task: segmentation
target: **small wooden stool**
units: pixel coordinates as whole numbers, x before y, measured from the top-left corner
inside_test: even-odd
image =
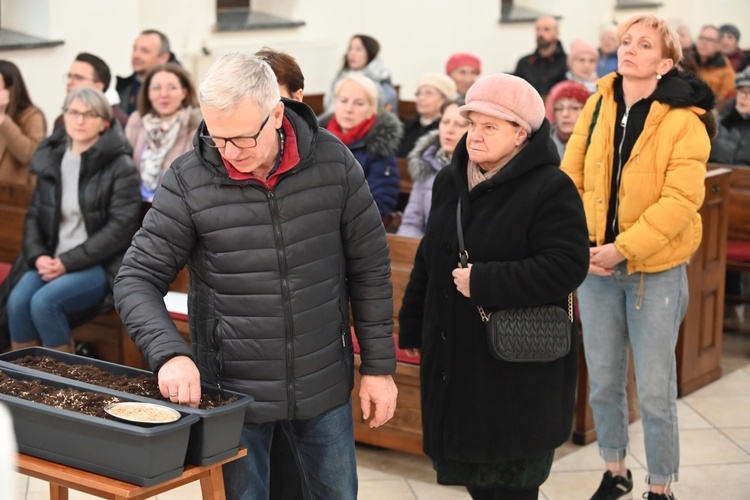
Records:
[[[50,500],[69,500],[68,492],[70,488],[103,498],[113,500],[143,500],[184,485],[195,480],[200,480],[203,500],[225,500],[222,465],[233,460],[246,456],[247,450],[241,447],[237,454],[216,464],[204,466],[187,465],[181,476],[150,487],[139,486],[42,459],[18,453],[17,472],[50,482]]]

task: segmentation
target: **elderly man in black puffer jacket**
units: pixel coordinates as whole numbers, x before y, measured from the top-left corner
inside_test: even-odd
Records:
[[[267,498],[268,458],[274,423],[280,421],[296,453],[306,493],[315,498],[356,498],[357,484],[350,395],[353,385],[353,355],[349,321],[350,303],[361,351],[362,409],[372,428],[383,424],[394,414],[397,390],[390,375],[395,371],[389,255],[384,229],[361,169],[345,145],[317,125],[315,115],[305,104],[280,99],[276,78],[268,64],[253,55],[229,54],[212,65],[199,88],[203,121],[194,140],[194,150],[178,158],[166,174],[140,230],[134,238],[115,283],[116,306],[136,344],[158,377],[162,395],[182,404],[198,405],[201,382],[248,394],[255,399],[248,409],[240,445],[249,448],[247,457],[224,466],[227,498]],[[162,299],[175,276],[186,263],[190,273],[189,316],[192,350],[186,344],[171,321]]]

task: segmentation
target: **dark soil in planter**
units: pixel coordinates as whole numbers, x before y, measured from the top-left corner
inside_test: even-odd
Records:
[[[103,409],[107,404],[121,401],[116,397],[90,392],[82,392],[71,388],[61,389],[44,385],[40,380],[15,380],[4,373],[0,372],[0,393],[20,398],[26,400],[101,418],[109,418]]]
[[[15,364],[47,373],[132,394],[143,396],[162,401],[169,401],[169,398],[164,398],[159,390],[157,378],[149,376],[128,377],[107,372],[90,365],[71,365],[60,361],[48,356],[26,356],[11,362]],[[237,396],[225,400],[219,395],[202,394],[199,408],[204,410],[216,408],[237,401]]]

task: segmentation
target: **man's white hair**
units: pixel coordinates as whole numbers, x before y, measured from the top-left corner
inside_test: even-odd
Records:
[[[256,56],[236,52],[224,55],[210,66],[200,85],[199,92],[199,98],[201,106],[215,109],[223,113],[228,113],[244,102],[250,100],[257,105],[261,114],[266,115],[270,113],[280,100],[280,93],[276,77],[269,64],[261,58]]]

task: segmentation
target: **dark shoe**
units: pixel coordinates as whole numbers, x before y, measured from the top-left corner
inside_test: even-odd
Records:
[[[649,500],[675,500],[675,497],[673,493],[667,494],[660,494],[648,491],[650,492],[643,493],[642,498]]]
[[[591,500],[603,500],[632,499],[632,490],[633,484],[631,471],[627,469],[627,478],[621,476],[613,475],[611,471],[604,472],[603,478],[597,491],[591,498]]]
[[[87,342],[75,342],[75,354],[82,356],[93,358],[96,358],[96,353],[93,345]]]

